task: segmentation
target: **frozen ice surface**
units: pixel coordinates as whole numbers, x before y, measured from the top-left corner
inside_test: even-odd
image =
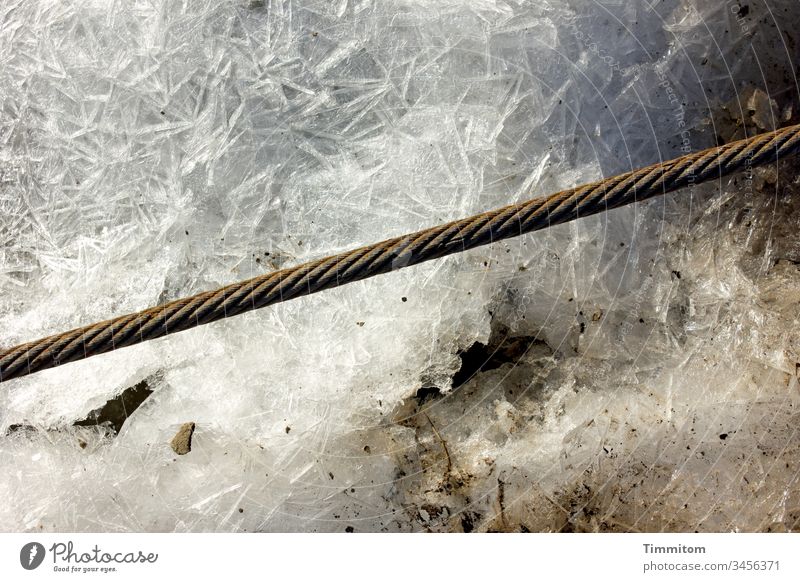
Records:
[[[754,531],[797,529],[800,518],[798,406],[800,258],[797,161],[788,161],[676,195],[373,279],[0,385],[0,530],[91,531],[466,531],[659,530]],[[797,121],[797,0],[555,1],[184,1],[58,3],[6,2],[0,12],[0,344],[6,346],[448,220]],[[118,432],[73,424],[143,379],[153,391]],[[169,443],[184,423],[196,422],[190,453],[177,457]]]

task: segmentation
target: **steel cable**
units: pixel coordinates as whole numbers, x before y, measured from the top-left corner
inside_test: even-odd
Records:
[[[57,334],[0,351],[0,382],[157,338],[277,303],[545,228],[641,201],[715,178],[720,178],[746,166],[753,168],[797,152],[800,148],[800,124],[643,168],[596,182],[512,205],[267,274],[134,313]]]

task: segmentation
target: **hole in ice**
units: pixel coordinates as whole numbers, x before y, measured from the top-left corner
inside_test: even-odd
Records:
[[[133,412],[140,407],[145,400],[155,391],[150,385],[156,380],[156,376],[151,376],[124,390],[117,396],[109,400],[101,407],[92,411],[83,419],[75,422],[73,426],[107,426],[117,435],[123,425]]]

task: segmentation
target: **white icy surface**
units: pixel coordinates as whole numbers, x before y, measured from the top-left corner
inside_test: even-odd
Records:
[[[204,531],[613,530],[796,530],[800,518],[798,406],[800,255],[796,161],[745,176],[352,285],[0,385],[0,530]],[[678,155],[784,123],[796,122],[798,46],[789,34],[800,22],[795,0],[756,0],[740,5],[712,0],[526,2],[521,0],[57,2],[6,2],[0,10],[0,343],[7,346],[303,261]],[[530,348],[517,364],[506,363],[450,391],[460,351],[489,340],[492,327],[530,338]],[[71,424],[147,377],[155,390],[116,436]],[[182,422],[197,422],[192,453],[177,458],[168,444]],[[411,398],[420,387],[444,392],[417,410]]]

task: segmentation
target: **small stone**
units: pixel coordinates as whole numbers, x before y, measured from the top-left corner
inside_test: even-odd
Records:
[[[192,438],[195,428],[195,422],[187,422],[182,425],[170,443],[174,452],[179,455],[184,455],[191,452]]]
[[[747,106],[751,114],[751,118],[754,124],[759,128],[763,130],[771,130],[775,129],[775,119],[779,118],[779,114],[777,104],[767,93],[760,89],[756,89],[750,96],[747,102]]]

